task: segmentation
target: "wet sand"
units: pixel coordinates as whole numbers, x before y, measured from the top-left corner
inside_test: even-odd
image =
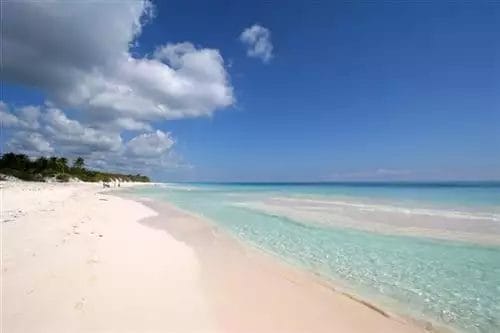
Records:
[[[322,279],[280,262],[275,258],[243,244],[205,219],[179,209],[168,203],[143,199],[143,203],[158,212],[158,216],[145,219],[140,223],[165,231],[194,250],[201,264],[204,288],[222,331],[229,332],[411,332],[424,332],[424,328],[403,318],[387,312],[373,305],[336,290],[333,286]]]
[[[319,278],[291,267],[238,241],[202,218],[183,212],[167,203],[140,200],[103,189],[97,184],[58,184],[15,182],[2,182],[1,187],[1,259],[1,318],[1,332],[265,332],[340,332],[351,333],[388,332],[409,333],[424,332],[423,328],[338,292]]]

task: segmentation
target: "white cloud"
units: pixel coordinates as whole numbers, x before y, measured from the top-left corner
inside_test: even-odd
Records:
[[[9,109],[7,105],[2,101],[0,101],[0,121],[2,124],[2,126],[11,127],[18,126],[19,122],[18,118],[14,115],[10,113],[9,114]]]
[[[64,150],[82,153],[89,151],[116,151],[120,149],[122,142],[121,137],[119,133],[100,130],[90,127],[84,126],[78,121],[69,119],[61,110],[54,108],[49,108],[44,115],[45,126],[44,129],[46,134]]]
[[[60,153],[88,153],[98,151],[117,151],[121,148],[122,142],[120,134],[116,131],[102,130],[84,125],[75,119],[70,119],[59,109],[51,107],[47,107],[42,111],[40,107],[26,106],[11,109],[10,111],[7,107],[1,108],[5,103],[0,105],[1,119],[8,119],[4,124],[4,128],[15,130],[9,143],[9,147],[16,148],[29,152],[34,152],[38,146],[40,152],[53,152],[55,146]],[[40,144],[34,144],[39,138]]]
[[[133,156],[140,157],[150,157],[161,156],[166,152],[173,146],[174,142],[170,134],[159,130],[155,132],[149,133],[145,133],[135,137],[128,142],[126,147],[127,153]]]
[[[270,30],[258,24],[254,24],[254,25],[250,27],[245,29],[240,35],[240,39],[247,47],[247,56],[259,58],[265,63],[267,63],[272,59],[273,55],[273,46],[271,42],[271,35]]]
[[[41,126],[39,125],[40,107],[38,106],[25,106],[18,109],[21,116],[22,122],[21,121],[21,126],[27,129],[37,129]]]
[[[47,96],[46,106],[9,109],[3,102],[0,106],[0,118],[4,124],[19,132],[32,133],[31,139],[43,138],[49,145],[39,144],[40,151],[68,154],[85,154],[97,160],[104,160],[110,156],[126,156],[152,160],[155,153],[157,160],[169,160],[173,141],[168,133],[153,131],[155,122],[173,119],[207,116],[234,103],[233,91],[223,58],[218,50],[194,46],[191,42],[176,43],[162,43],[151,56],[137,56],[135,48],[145,23],[153,18],[154,8],[149,0],[117,2],[113,1],[83,1],[71,2],[55,0],[51,1],[11,1],[3,3],[2,42],[3,55],[2,81],[35,88],[43,92]],[[21,142],[19,133],[11,134],[12,144],[27,150],[29,138]],[[124,143],[122,137],[123,130],[142,132],[132,142]],[[151,149],[143,146],[142,150],[135,146],[146,140],[157,140],[158,147]],[[71,118],[63,112],[71,108]],[[168,139],[172,142],[166,149]]]
[[[16,109],[16,111],[19,115],[17,116],[10,112],[9,106],[2,101],[0,101],[0,120],[4,126],[9,127],[14,127],[24,129],[35,129],[39,128],[39,124],[38,119],[40,115],[40,108],[37,106],[26,106]]]
[[[0,114],[3,119],[13,119],[15,120],[4,124],[6,131],[13,130],[6,143],[7,150],[25,153],[31,156],[46,155],[56,153],[72,158],[83,155],[89,166],[98,167],[127,172],[148,172],[170,168],[185,168],[186,164],[182,160],[172,149],[175,143],[171,133],[159,130],[142,133],[125,142],[122,138],[119,131],[110,127],[101,128],[88,126],[75,119],[71,119],[59,109],[49,106],[37,109],[37,128],[24,126],[34,116],[31,112],[35,108],[29,107],[10,108],[0,101]],[[13,115],[18,112],[18,116]]]
[[[231,105],[234,101],[233,90],[229,82],[223,59],[218,50],[194,47],[191,43],[169,44],[158,48],[153,58],[132,56],[130,49],[141,32],[144,19],[150,19],[152,6],[148,0],[118,3],[86,1],[76,2],[53,1],[49,2],[8,2],[4,4],[3,63],[4,76],[9,80],[39,88],[46,92],[51,99],[60,105],[87,109],[97,118],[124,117],[147,121],[211,115],[215,110]]]
[[[122,129],[133,131],[142,131],[140,130],[152,131],[152,128],[148,123],[140,121],[135,120],[132,118],[118,118],[116,119],[106,123],[102,124],[104,128],[109,128],[117,130]]]
[[[48,154],[54,152],[54,148],[52,146],[40,133],[18,132],[13,137],[8,143],[8,148],[16,151],[20,151],[34,156]]]

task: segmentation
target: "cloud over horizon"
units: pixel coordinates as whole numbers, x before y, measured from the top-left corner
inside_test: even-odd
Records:
[[[59,109],[50,106],[36,107],[31,106],[21,107],[14,111],[10,110],[5,103],[0,102],[0,121],[9,129],[14,131],[10,138],[5,144],[5,149],[15,151],[22,152],[34,157],[57,153],[69,157],[84,156],[90,166],[112,168],[116,170],[127,170],[127,167],[145,167],[149,170],[156,167],[190,167],[181,160],[171,149],[175,142],[170,132],[164,132],[160,130],[138,134],[126,142],[122,138],[118,132],[101,130],[87,126],[74,119],[70,119]],[[35,112],[22,112],[30,109]],[[28,125],[30,121],[37,126]]]
[[[247,49],[247,55],[250,57],[259,58],[265,63],[269,63],[273,56],[273,46],[271,40],[271,35],[270,30],[258,24],[254,24],[254,25],[244,30],[239,37],[241,42],[246,45]]]
[[[191,42],[159,44],[152,55],[137,56],[132,52],[145,24],[154,18],[154,7],[149,0],[118,3],[112,2],[6,2],[3,6],[3,62],[2,81],[40,90],[46,98],[45,105],[15,107],[2,103],[0,111],[4,126],[15,129],[6,145],[31,153],[83,154],[91,159],[105,159],[105,152],[115,155],[137,152],[126,157],[133,158],[165,160],[174,143],[170,133],[154,130],[154,123],[176,119],[212,116],[214,112],[234,104],[233,89],[220,52],[216,49],[195,47]],[[125,143],[123,131],[139,132],[139,134]],[[149,152],[140,157],[139,149]],[[66,114],[71,108],[72,116]]]

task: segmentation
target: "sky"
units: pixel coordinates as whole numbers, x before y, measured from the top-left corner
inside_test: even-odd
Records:
[[[493,2],[452,3],[441,1],[426,4],[378,2],[230,1],[22,2],[2,1],[2,79],[0,113],[2,124],[2,151],[22,152],[32,156],[48,155],[83,156],[91,168],[147,174],[160,181],[296,181],[379,180],[500,180],[500,5]]]

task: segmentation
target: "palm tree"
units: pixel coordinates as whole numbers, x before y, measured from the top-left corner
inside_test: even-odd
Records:
[[[37,158],[35,162],[36,168],[38,171],[39,172],[45,171],[48,167],[49,163],[49,160],[45,157],[42,156],[42,157]]]
[[[58,167],[58,158],[54,156],[53,156],[49,158],[49,168],[55,171],[57,171]]]
[[[24,157],[25,156],[12,153],[7,153],[2,155],[1,162],[1,167],[4,168],[16,169],[20,169],[25,166],[24,165]]]
[[[57,158],[57,162],[56,163],[58,167],[59,171],[61,171],[63,174],[68,168],[67,162],[68,162],[67,158],[63,157],[59,158]]]
[[[78,157],[73,163],[73,167],[79,169],[83,169],[85,163],[83,158],[82,157]]]

